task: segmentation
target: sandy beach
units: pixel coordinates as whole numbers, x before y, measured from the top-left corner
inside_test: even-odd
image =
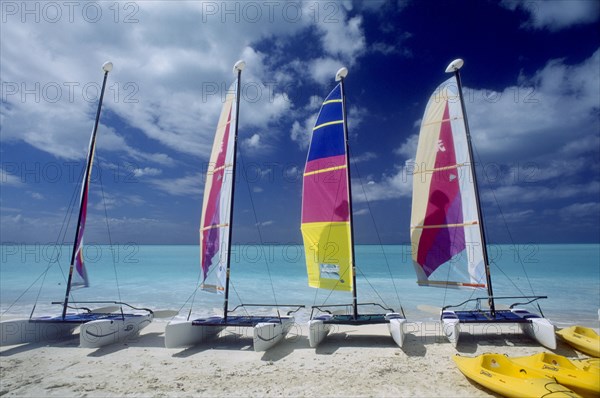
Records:
[[[79,336],[51,344],[30,344],[0,348],[0,396],[201,396],[254,397],[258,396],[355,397],[478,397],[495,396],[488,391],[470,382],[457,370],[451,357],[457,353],[470,356],[488,352],[496,352],[515,356],[532,354],[546,350],[519,332],[516,326],[491,327],[485,330],[480,325],[474,330],[479,336],[463,333],[457,350],[443,338],[438,322],[409,323],[409,334],[402,350],[395,345],[385,325],[353,327],[341,327],[332,332],[316,350],[309,348],[305,325],[296,325],[282,343],[265,353],[253,352],[252,339],[242,330],[228,329],[210,344],[186,349],[164,349],[164,321],[157,321],[146,327],[138,337],[128,342],[97,349],[78,348]],[[586,357],[559,341],[556,353],[572,358]]]

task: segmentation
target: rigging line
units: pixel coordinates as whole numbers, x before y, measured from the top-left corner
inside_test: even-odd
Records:
[[[199,270],[196,284],[196,288],[192,294],[191,298],[190,309],[190,314],[191,314],[194,304],[196,295],[201,285],[201,279],[203,275],[202,263],[201,265],[200,263],[200,270]],[[210,269],[208,274],[207,278],[213,270],[214,269]],[[202,248],[199,249],[202,250]],[[189,302],[189,297],[188,300]],[[188,318],[189,320],[189,315]]]
[[[232,289],[238,299],[239,302],[242,303],[244,303],[243,302],[235,287],[234,283],[230,280],[229,282]],[[250,314],[247,309],[247,308],[243,306],[241,307],[246,314],[246,316],[250,316]]]
[[[519,254],[518,248],[508,227],[508,224],[505,217],[499,202],[496,196],[495,191],[491,185],[484,166],[483,173],[490,191],[491,192],[502,219],[511,243],[515,249],[518,259],[523,271],[529,286],[533,295],[535,295],[534,289],[532,284],[529,278],[525,267]],[[474,148],[477,157],[480,161],[482,165],[479,154],[476,148]],[[508,280],[509,279],[514,286],[514,282],[507,276]],[[502,269],[497,265],[496,263],[497,269]],[[522,294],[524,293],[519,290]],[[538,305],[539,308],[539,302]]]
[[[24,290],[4,312],[2,312],[1,316],[4,316],[21,298],[36,284],[39,279],[46,275],[48,271],[52,266],[51,264],[47,266],[45,270],[41,272],[39,276],[30,284],[30,286]],[[35,303],[37,304],[37,298]],[[39,293],[38,296],[39,298]]]
[[[64,229],[62,238],[60,238],[61,243],[61,247],[66,241],[67,227],[70,223],[71,218],[75,210],[76,200],[79,195],[77,194],[81,192],[81,186],[83,183],[83,177],[85,173],[85,166],[81,171],[79,177],[80,182],[76,184],[71,201],[69,205],[67,224]],[[66,285],[68,283],[67,278],[61,266],[60,267],[60,262],[57,261],[58,266],[63,278]],[[69,246],[72,242],[68,242]],[[73,298],[73,296],[70,297]]]
[[[188,297],[185,302],[181,305],[177,312],[177,313],[181,312],[181,311],[193,297],[195,297],[196,294],[200,287],[199,283],[198,285],[197,283],[196,286],[194,290]],[[189,322],[190,315],[191,317],[191,312],[192,308],[190,306],[190,310],[188,313],[187,319]]]
[[[66,237],[67,227],[70,223],[71,216],[74,210],[75,202],[80,184],[76,184],[68,204],[67,210],[65,214],[54,244],[53,255],[59,250],[56,258],[56,262],[62,274],[65,284],[67,281],[59,261],[60,255],[62,251],[62,243]],[[33,308],[30,315],[32,317],[36,307],[44,285],[47,274],[53,265],[52,259],[51,257],[46,268],[31,285],[27,288],[25,292],[10,305],[7,311],[14,306],[23,295],[43,276],[41,284],[35,299]],[[81,170],[79,181],[82,179],[84,170]],[[61,249],[56,249],[61,242]]]
[[[246,172],[244,157],[241,151],[239,155],[242,165],[242,169],[248,190],[249,197],[254,217],[256,228],[258,233],[261,250],[262,254],[264,258],[267,271],[276,307],[278,305],[277,300],[273,282],[267,256],[265,252],[264,244],[260,227],[257,216],[252,194],[250,188]],[[279,310],[277,310],[278,314],[279,317]]]
[[[525,294],[512,280],[503,270],[501,267],[499,267],[494,261],[494,264],[496,267],[507,279],[519,292],[520,294],[525,295]]]
[[[385,261],[396,296],[396,297],[401,308],[402,308],[402,304],[398,292],[387,256],[385,252],[381,238],[377,227],[367,194],[360,173],[357,162],[353,160],[353,164],[364,195],[365,201],[367,205],[368,210],[371,217],[378,241],[384,257]],[[366,276],[362,275],[367,279]]]
[[[381,300],[382,304],[387,307],[388,306],[385,301],[374,287],[367,278],[366,276],[360,268],[358,270],[363,278],[365,279],[367,283],[375,293],[377,297]]]
[[[447,285],[446,283],[444,286],[444,292],[442,308],[446,306],[446,300],[449,287],[448,283]],[[448,264],[448,269],[446,279],[446,281],[449,281],[450,279],[449,277],[451,269],[451,264]]]
[[[112,259],[113,267],[115,275],[116,284],[119,302],[122,302],[119,281],[117,269],[116,265],[112,240],[110,229],[105,194],[103,187],[102,177],[102,170],[100,158],[99,156],[97,160],[98,179],[100,184],[106,224],[109,243],[110,254]],[[121,313],[124,319],[123,310],[121,305]]]

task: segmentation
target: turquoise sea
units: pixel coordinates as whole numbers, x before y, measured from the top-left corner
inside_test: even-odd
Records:
[[[91,287],[72,291],[76,300],[120,300],[133,305],[157,309],[181,309],[182,317],[188,313],[192,297],[194,298],[193,313],[199,315],[218,313],[222,310],[222,296],[200,291],[193,297],[199,276],[198,245],[169,246],[151,245],[141,246],[130,244],[110,246],[87,244],[84,253]],[[574,323],[598,327],[598,311],[600,307],[600,244],[563,245],[489,245],[494,292],[496,296],[546,295],[549,299],[539,301],[544,314],[560,327]],[[323,304],[345,304],[351,302],[351,293],[329,292],[308,287],[302,245],[263,246],[255,245],[235,245],[232,250],[232,274],[231,307],[241,303],[265,304],[252,310],[261,313],[270,311],[269,304],[302,304],[308,306]],[[469,298],[483,296],[486,292],[422,287],[417,286],[408,245],[357,245],[356,250],[358,270],[357,283],[360,302],[378,302],[398,310],[401,304],[409,320],[438,320],[432,308],[458,303]],[[35,315],[59,313],[60,307],[49,303],[63,300],[71,247],[47,245],[2,245],[0,269],[0,315],[29,315],[36,302]],[[308,320],[310,308],[298,312],[297,321]]]

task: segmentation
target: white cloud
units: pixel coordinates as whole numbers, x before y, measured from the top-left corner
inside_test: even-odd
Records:
[[[106,192],[102,192],[100,193],[96,193],[93,197],[93,201],[89,205],[94,209],[103,213],[105,209],[107,210],[122,207],[130,208],[134,206],[140,206],[144,204],[145,200],[141,196],[137,195],[125,195]]]
[[[317,118],[317,114],[313,114],[304,120],[302,123],[298,121],[294,121],[292,125],[292,129],[290,133],[290,138],[299,145],[300,149],[305,150],[308,148],[312,136],[312,132]]]
[[[159,179],[149,180],[150,183],[160,190],[171,195],[178,196],[197,195],[195,196],[202,195],[205,178],[199,173],[195,174],[189,175],[180,178],[166,179]]]
[[[561,184],[557,186],[540,186],[536,184],[512,185],[502,186],[495,188],[493,192],[488,190],[482,190],[481,195],[483,200],[494,203],[497,199],[500,204],[505,205],[513,203],[533,203],[541,201],[576,198],[586,195],[596,195],[600,194],[600,182],[592,181],[592,182],[581,184]]]
[[[353,65],[357,57],[361,55],[365,50],[366,46],[366,42],[362,28],[362,16],[356,16],[346,20],[346,15],[340,15],[340,23],[327,23],[324,19],[317,27],[324,32],[322,39],[323,46],[326,52],[332,56],[338,57],[345,62],[349,62],[349,67]]]
[[[586,203],[575,203],[567,206],[559,210],[560,217],[566,221],[583,220],[588,220],[588,222],[596,226],[597,226],[597,222],[600,215],[600,203],[596,202],[588,202]]]
[[[352,162],[355,163],[365,162],[370,160],[377,159],[378,155],[377,154],[373,152],[368,151],[352,157]]]
[[[369,210],[367,208],[364,208],[360,209],[353,209],[353,215],[356,216],[365,215],[369,213]]]
[[[388,55],[394,53],[398,51],[396,46],[382,42],[375,42],[370,46],[370,50],[374,52],[380,53],[384,55]]]
[[[138,178],[148,176],[156,176],[162,174],[162,170],[150,167],[146,167],[142,168],[137,168],[133,170],[133,175]]]
[[[541,1],[517,0],[504,0],[500,3],[506,8],[512,10],[520,9],[530,14],[530,19],[523,26],[538,29],[546,28],[552,31],[556,31],[577,25],[594,23],[598,20],[600,13],[600,3],[593,0],[589,1],[585,0],[563,0]]]
[[[43,200],[45,198],[44,195],[41,194],[37,192],[28,192],[31,197],[36,200]]]
[[[259,134],[255,133],[251,137],[244,140],[244,143],[247,148],[252,149],[256,149],[260,148],[261,144],[261,138]]]
[[[305,111],[309,112],[313,112],[318,110],[321,108],[323,100],[324,100],[323,97],[316,95],[312,95],[309,100],[309,103],[305,106]]]
[[[597,116],[600,99],[600,73],[600,50],[597,50],[591,57],[578,65],[567,65],[561,60],[551,60],[531,78],[523,77],[520,85],[508,87],[500,92],[465,89],[465,101],[474,144],[479,152],[489,157],[500,154],[521,158],[531,159],[553,153],[565,145],[579,146],[571,143],[580,140],[590,141],[600,128],[600,122]]]
[[[395,199],[405,197],[410,197],[412,193],[412,176],[411,172],[412,168],[407,164],[404,166],[397,166],[395,173],[389,175],[385,174],[377,181],[369,179],[368,183],[362,186],[353,182],[353,196],[354,203],[370,202],[384,200]]]
[[[322,57],[313,60],[309,62],[308,68],[310,72],[311,77],[317,82],[323,85],[328,83],[332,84],[334,82],[335,74],[343,65],[344,67],[344,62],[336,58],[326,57],[327,58]]]
[[[510,212],[505,212],[498,214],[497,218],[501,221],[512,222],[522,222],[525,220],[530,218],[535,215],[535,211],[531,209],[526,210]]]
[[[261,3],[263,19],[259,24],[245,16],[233,26],[235,15],[223,22],[225,3],[192,2],[179,4],[176,9],[166,2],[146,2],[135,5],[135,17],[141,23],[115,23],[112,12],[99,2],[105,17],[96,23],[89,23],[79,18],[69,22],[66,17],[56,23],[22,23],[19,17],[9,18],[3,26],[2,63],[2,80],[18,90],[14,95],[3,95],[1,113],[4,141],[23,141],[39,149],[65,159],[78,159],[84,156],[97,102],[94,96],[101,80],[100,65],[109,57],[116,66],[109,76],[102,121],[116,114],[127,125],[138,129],[156,143],[175,151],[208,157],[221,104],[221,95],[234,79],[231,68],[236,59],[245,58],[248,65],[243,77],[243,83],[254,83],[260,87],[260,98],[243,103],[241,124],[262,127],[279,120],[281,114],[292,105],[282,92],[271,93],[264,82],[273,80],[265,56],[253,48],[253,44],[270,37],[293,37],[295,33],[315,23],[307,17],[291,24],[279,8],[272,19]],[[146,153],[141,149],[128,146],[120,132],[113,131],[111,137],[104,137],[104,150],[125,151],[133,158],[168,165],[174,162],[166,153]],[[208,6],[217,6],[216,13],[208,13]],[[36,92],[25,95],[22,87]],[[57,87],[62,96],[54,95]],[[231,4],[241,8],[242,3]]]
[[[22,181],[21,181],[20,177],[17,176],[8,172],[1,168],[0,169],[0,180],[3,185],[13,186],[17,186],[22,185]]]
[[[405,141],[401,146],[394,151],[394,153],[402,156],[406,159],[410,159],[415,157],[417,149],[419,136],[418,134],[411,134]]]
[[[245,3],[188,2],[179,4],[175,10],[168,2],[144,2],[136,5],[135,18],[140,23],[114,23],[112,10],[104,9],[106,18],[92,24],[80,18],[70,21],[64,18],[57,23],[23,24],[18,17],[8,19],[3,30],[3,51],[2,81],[17,86],[18,92],[5,98],[0,107],[4,141],[22,141],[65,160],[84,158],[97,102],[94,96],[101,80],[100,65],[109,57],[116,66],[109,76],[99,135],[99,149],[124,152],[133,159],[169,166],[176,163],[168,153],[147,153],[146,148],[133,146],[121,131],[106,128],[117,115],[129,130],[139,129],[150,141],[172,151],[207,157],[210,151],[223,94],[234,78],[230,68],[237,59],[244,58],[248,65],[242,77],[243,99],[240,109],[240,139],[247,127],[260,128],[263,152],[269,150],[270,135],[277,135],[277,129],[269,128],[281,121],[281,116],[294,107],[282,88],[300,78],[312,78],[319,82],[332,82],[336,70],[343,65],[351,67],[365,52],[366,44],[362,17],[348,15],[352,2],[340,3],[302,2],[299,20],[290,21],[291,16],[282,11],[282,4],[253,3],[252,7],[260,7],[261,21],[256,21],[244,12]],[[257,49],[256,45],[265,39],[294,40],[298,32],[315,32],[321,52],[312,58],[287,60],[281,55],[279,62]],[[29,89],[37,86],[38,99],[22,92],[21,85]],[[50,98],[57,87],[61,93],[60,99]],[[326,13],[332,5],[336,15]],[[226,11],[233,6],[235,16]]]

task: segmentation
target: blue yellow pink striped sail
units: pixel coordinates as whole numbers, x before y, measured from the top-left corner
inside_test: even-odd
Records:
[[[302,212],[301,227],[304,243],[309,286],[317,288],[348,291],[352,289],[351,244],[346,146],[344,135],[344,113],[341,88],[339,83],[331,92],[323,103],[313,131],[303,178]]]
[[[200,258],[202,273],[201,289],[224,294],[226,279],[226,271],[227,259],[229,255],[228,250],[231,205],[233,182],[233,154],[236,117],[236,100],[237,81],[230,86],[219,118],[207,171],[205,186],[200,228]]]
[[[421,125],[413,179],[413,189],[411,227],[412,257],[419,284],[431,286],[485,288],[485,273],[473,178],[471,171],[466,132],[456,78],[452,77],[437,88],[429,100]]]

